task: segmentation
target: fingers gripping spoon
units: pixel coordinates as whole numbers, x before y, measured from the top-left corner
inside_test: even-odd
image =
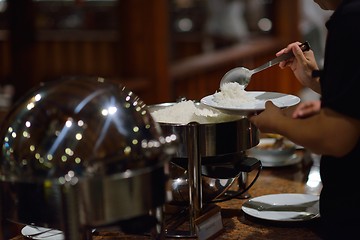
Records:
[[[289,59],[294,56],[293,52],[291,51],[292,52],[285,53],[252,70],[250,70],[244,67],[239,67],[232,69],[226,73],[223,77],[220,82],[220,88],[224,83],[237,82],[245,88],[249,83],[251,79],[251,76],[256,73],[266,69],[279,63],[282,61]],[[305,43],[300,44],[300,48],[301,48],[303,52],[309,50],[310,46],[308,42],[303,42]]]

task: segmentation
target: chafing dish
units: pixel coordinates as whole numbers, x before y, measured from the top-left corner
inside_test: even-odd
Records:
[[[2,222],[11,221],[63,230],[66,239],[85,239],[89,229],[116,224],[126,231],[136,229],[128,225],[140,223],[147,229],[136,228],[139,231],[147,231],[155,225],[158,230],[161,225],[161,208],[166,201],[167,188],[166,184],[168,161],[175,150],[176,135],[163,136],[161,127],[153,119],[143,101],[121,84],[103,78],[75,77],[44,83],[32,90],[15,104],[5,119],[0,132],[1,155],[0,166],[0,215]],[[0,227],[0,235],[6,240],[6,227]]]

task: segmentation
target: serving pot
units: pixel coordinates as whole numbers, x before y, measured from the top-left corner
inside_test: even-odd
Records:
[[[87,229],[115,224],[126,229],[132,221],[144,227],[149,219],[149,225],[162,220],[149,213],[161,210],[166,200],[166,188],[168,162],[176,147],[176,135],[164,136],[158,123],[154,121],[145,104],[133,93],[117,82],[99,78],[89,78],[75,77],[45,83],[32,90],[14,105],[5,119],[0,130],[0,142],[2,150],[0,154],[0,219],[2,223],[9,221],[35,225],[63,230],[66,239],[84,239]],[[0,238],[7,239],[7,228],[0,225]],[[139,231],[144,230],[136,226]]]
[[[228,116],[214,110],[196,101],[195,106],[202,109],[206,108],[219,114],[216,120],[201,122],[177,123],[159,122],[163,132],[165,135],[174,134],[178,136],[178,147],[170,162],[170,179],[172,182],[172,192],[173,198],[170,204],[188,204],[190,199],[189,192],[189,181],[192,185],[194,179],[190,179],[193,169],[198,169],[201,179],[201,188],[198,194],[202,203],[207,203],[219,200],[229,188],[235,184],[246,186],[247,183],[241,181],[247,180],[247,173],[255,169],[259,169],[261,163],[257,159],[249,158],[245,155],[246,150],[256,146],[259,142],[259,131],[245,116]],[[176,104],[176,102],[171,102],[152,105],[147,106],[151,113]]]

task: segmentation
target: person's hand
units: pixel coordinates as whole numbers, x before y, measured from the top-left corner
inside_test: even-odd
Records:
[[[266,133],[277,133],[277,131],[279,124],[279,119],[286,116],[285,115],[281,109],[274,105],[271,101],[267,101],[265,104],[265,110],[264,110],[257,115],[248,116],[251,123],[252,122],[261,132]]]
[[[316,62],[315,58],[314,53],[311,49],[308,51],[303,52],[299,46],[302,43],[298,42],[295,42],[290,44],[285,48],[276,53],[276,56],[279,56],[285,53],[292,51],[294,55],[294,57],[279,63],[279,68],[283,69],[287,67],[290,67],[296,77],[302,85],[310,88],[319,94],[321,92],[319,83],[318,78],[312,78],[312,72],[319,69]]]
[[[313,115],[319,112],[320,110],[321,105],[321,101],[319,100],[313,100],[315,101],[310,101],[299,103],[293,112],[292,115],[293,118],[305,118]]]

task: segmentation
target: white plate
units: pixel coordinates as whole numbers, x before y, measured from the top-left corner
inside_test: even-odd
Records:
[[[295,145],[294,143],[289,141],[286,139],[284,139],[280,146],[275,148],[273,147],[277,140],[274,138],[260,138],[259,143],[258,145],[254,147],[249,149],[248,152],[249,155],[256,158],[260,160],[264,163],[264,162],[275,163],[284,162],[288,160],[289,158],[293,158],[296,150]]]
[[[294,193],[289,193],[287,194],[274,194],[266,195],[250,199],[243,204],[242,209],[245,213],[253,217],[265,220],[291,222],[308,221],[319,217],[319,196],[315,195]],[[258,210],[262,208],[262,210]]]
[[[54,229],[52,229],[41,227],[27,225],[23,229],[22,227],[21,234],[24,236],[28,236],[28,238],[38,240],[64,240],[64,236],[62,231]],[[45,232],[43,234],[32,236],[30,235],[41,233],[41,232]]]
[[[284,161],[280,162],[271,162],[261,161],[261,159],[259,159],[261,162],[263,167],[280,167],[294,165],[300,163],[302,160],[302,156],[299,154],[294,153],[289,159],[288,159]]]
[[[213,95],[209,95],[201,99],[200,102],[210,107],[212,107],[221,111],[228,114],[248,114],[248,113],[260,111],[265,109],[265,102],[270,100],[278,107],[283,108],[295,105],[300,102],[300,98],[296,96],[280,93],[274,92],[252,91],[247,91],[247,94],[254,97],[258,100],[255,104],[244,104],[240,107],[228,107],[219,105],[217,102],[213,101]]]

